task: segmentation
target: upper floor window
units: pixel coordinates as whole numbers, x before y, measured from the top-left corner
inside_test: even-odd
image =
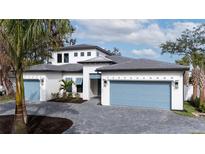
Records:
[[[58,63],[62,63],[62,54],[58,53],[57,56],[57,61]]]
[[[87,56],[91,56],[91,52],[87,52]]]
[[[81,56],[84,56],[84,52],[81,52]]]
[[[64,63],[68,63],[69,61],[69,54],[68,53],[64,53]]]
[[[74,57],[77,57],[78,55],[78,53],[76,51],[74,54]]]
[[[97,52],[97,58],[99,56],[99,52]]]

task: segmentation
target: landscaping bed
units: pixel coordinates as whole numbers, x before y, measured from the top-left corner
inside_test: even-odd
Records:
[[[182,111],[174,111],[175,113],[180,115],[193,117],[194,116],[198,117],[201,116],[205,117],[205,113],[204,113],[202,109],[201,111],[201,108],[195,106],[190,102],[184,102],[184,110]]]
[[[68,129],[73,125],[73,123],[72,121],[68,119],[55,117],[39,116],[33,115],[29,115],[28,118],[27,130],[28,134],[60,134],[67,130]],[[12,115],[6,115],[4,116],[0,116],[0,134],[11,134],[12,130],[12,126],[14,118],[14,116]]]
[[[68,98],[56,98],[49,100],[55,102],[68,103],[72,103],[81,104],[86,101],[81,98],[73,98],[75,97],[71,98],[72,97]]]

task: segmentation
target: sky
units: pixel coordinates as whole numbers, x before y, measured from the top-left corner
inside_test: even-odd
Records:
[[[160,44],[165,42],[169,40],[173,41],[180,36],[181,32],[187,29],[191,29],[202,23],[205,23],[205,18],[204,20],[200,19],[190,19],[182,20],[184,19],[154,20],[141,20],[143,19],[138,20],[126,19],[127,20],[111,19],[106,20],[104,19],[95,19],[90,20],[81,19],[77,20],[71,20],[72,25],[74,26],[76,30],[74,34],[73,33],[73,38],[77,38],[77,44],[88,44],[97,45],[103,48],[112,50],[115,47],[119,49],[123,56],[131,57],[136,58],[146,58],[170,62],[176,62],[174,61],[181,58],[179,56],[166,54],[161,54]]]

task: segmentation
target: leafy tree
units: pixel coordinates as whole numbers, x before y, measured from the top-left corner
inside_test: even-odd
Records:
[[[4,89],[5,87],[6,95],[14,95],[14,91],[12,83],[9,77],[9,73],[11,73],[12,67],[11,63],[12,63],[11,59],[7,56],[8,55],[0,50],[0,85],[3,85]]]
[[[193,69],[192,68],[193,90],[193,95],[192,99],[194,102],[197,96],[198,74],[197,66],[199,66],[200,67],[203,63],[204,65],[205,55],[205,25],[203,24],[199,26],[192,29],[194,30],[188,30],[188,29],[182,32],[181,36],[179,37],[174,41],[165,41],[167,42],[161,44],[160,47],[162,50],[162,54],[166,53],[179,55],[184,57],[182,57],[182,59],[177,61],[177,63],[182,64],[188,65],[192,65]]]
[[[107,51],[111,53],[111,55],[113,55],[121,56],[121,53],[118,48],[114,47],[112,51],[110,50]]]
[[[72,38],[68,40],[66,40],[66,43],[71,46],[74,45],[76,45],[77,40]]]
[[[30,61],[36,58],[32,56],[35,50],[36,51],[43,53],[47,52],[48,48],[57,48],[63,44],[62,40],[66,34],[73,32],[73,28],[70,24],[69,20],[26,20],[20,19],[16,20],[0,20],[0,34],[4,41],[6,46],[8,46],[7,54],[12,60],[13,66],[14,66],[13,70],[15,74],[16,80],[16,102],[15,115],[13,131],[15,133],[26,133],[26,126],[25,124],[27,121],[25,102],[24,90],[23,73],[24,69],[29,66],[28,65],[27,61],[30,57]]]

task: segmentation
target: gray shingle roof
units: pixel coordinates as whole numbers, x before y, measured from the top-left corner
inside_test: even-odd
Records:
[[[112,56],[105,56],[109,59],[110,59],[115,63],[122,63],[132,60],[136,60],[136,59],[123,56],[120,56],[114,55]]]
[[[40,65],[36,65],[32,66],[25,71],[26,72],[82,72],[83,70],[83,65],[79,64],[71,64],[59,65],[43,64],[38,64]]]
[[[99,56],[97,57],[96,57],[83,61],[77,62],[79,63],[83,63],[81,64],[86,63],[115,63],[110,59],[105,57]]]
[[[77,50],[92,49],[96,49],[108,55],[111,55],[111,53],[104,49],[98,46],[94,45],[82,44],[78,44],[80,45],[73,45],[65,47],[59,48],[58,51],[64,51],[73,50]]]
[[[185,70],[189,70],[189,67],[166,62],[159,61],[147,59],[136,59],[128,58],[127,61],[125,57],[116,57],[116,61],[120,61],[121,58],[122,58],[122,61],[116,64],[103,67],[97,69],[97,71],[133,71],[131,70],[140,71],[163,71],[170,70],[168,71],[177,70],[181,70],[181,71]],[[112,58],[114,59],[114,57]]]

